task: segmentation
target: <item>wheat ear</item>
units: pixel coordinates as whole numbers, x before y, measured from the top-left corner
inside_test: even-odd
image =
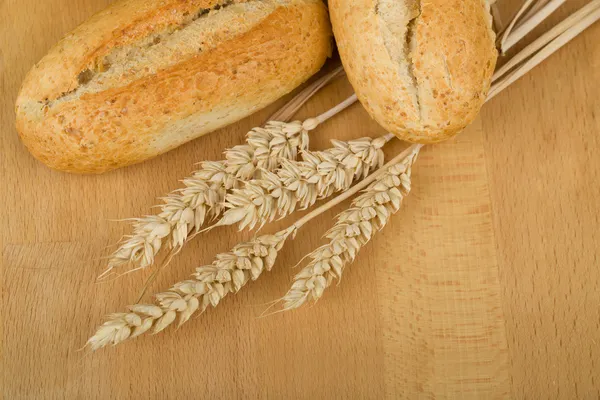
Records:
[[[299,153],[308,149],[309,138],[308,133],[330,118],[354,103],[353,96],[317,117],[289,123],[270,120],[264,127],[253,128],[247,135],[247,143],[225,151],[225,160],[201,163],[201,169],[193,173],[192,176],[183,180],[184,188],[175,191],[163,198],[164,204],[160,206],[161,212],[157,215],[134,219],[133,234],[125,237],[120,243],[118,248],[109,258],[108,266],[101,278],[105,277],[116,268],[131,264],[134,270],[148,267],[153,264],[157,255],[166,241],[175,253],[179,251],[193,232],[199,232],[207,220],[218,218],[223,210],[223,205],[227,192],[239,186],[243,182],[259,177],[263,171],[275,171],[281,164],[282,160],[296,160]],[[340,74],[336,69],[334,76]]]
[[[201,163],[201,169],[193,173],[192,176],[183,180],[185,187],[172,193],[165,198],[159,214],[134,220],[134,235],[127,236],[115,253],[110,257],[108,267],[103,276],[109,273],[116,267],[132,264],[140,268],[145,268],[153,264],[156,256],[166,240],[176,252],[182,247],[193,229],[198,231],[208,219],[218,217],[222,210],[222,205],[227,191],[237,187],[240,182],[252,179],[259,170],[271,171],[279,167],[281,159],[296,159],[298,153],[308,148],[308,131],[300,121],[290,123],[271,121],[263,128],[254,128],[247,134],[247,143],[233,147],[225,152],[226,160]]]
[[[274,173],[268,172],[263,173],[260,179],[255,179],[248,182],[240,189],[235,189],[226,196],[224,206],[228,209],[215,226],[239,224],[239,229],[261,227],[277,218],[282,219],[298,209],[306,209],[315,204],[317,200],[325,199],[335,193],[348,190],[354,181],[367,177],[369,173],[383,165],[384,159],[382,147],[395,136],[389,134],[375,139],[363,138],[347,142],[332,140],[334,147],[322,152],[303,151],[303,161],[282,160],[281,168]]]
[[[352,203],[352,207],[338,215],[336,224],[325,236],[331,241],[313,252],[308,257],[311,261],[296,276],[290,290],[282,299],[284,309],[288,310],[298,308],[310,300],[315,301],[321,298],[325,290],[336,279],[340,280],[345,266],[352,262],[361,248],[369,242],[376,232],[382,229],[387,223],[392,215],[400,209],[403,199],[411,191],[411,170],[421,148],[417,146],[411,154],[399,162],[387,168],[384,174],[368,187],[363,194],[357,197]]]
[[[169,291],[156,295],[156,304],[139,304],[129,307],[129,312],[110,314],[107,320],[97,331],[95,335],[88,340],[87,344],[93,351],[111,344],[115,345],[147,332],[159,333],[177,320],[179,325],[183,324],[199,309],[202,313],[210,306],[216,307],[227,294],[237,292],[250,280],[256,280],[264,270],[270,271],[274,264],[278,252],[287,240],[295,231],[295,226],[272,235],[263,235],[251,241],[237,245],[230,252],[218,255],[212,264],[198,268],[192,279],[177,283]]]

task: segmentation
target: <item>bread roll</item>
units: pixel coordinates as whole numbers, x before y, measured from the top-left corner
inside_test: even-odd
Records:
[[[487,2],[482,0],[330,0],[329,5],[334,34],[345,69],[361,103],[378,123],[404,140],[421,143],[435,143],[452,137],[474,120],[486,98],[497,56],[494,44],[495,36]]]
[[[17,128],[25,144],[33,155],[52,168],[77,173],[99,173],[143,161],[172,149],[188,141],[248,116],[294,89],[319,70],[331,52],[331,32],[326,8],[320,0],[124,0],[116,3],[93,17],[62,39],[27,75],[16,103]]]

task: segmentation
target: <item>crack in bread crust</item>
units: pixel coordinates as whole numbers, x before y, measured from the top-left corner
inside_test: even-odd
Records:
[[[415,0],[413,3],[413,14],[411,14],[411,18],[407,26],[406,49],[407,56],[409,63],[409,75],[413,84],[417,91],[416,96],[416,103],[419,121],[422,121],[423,117],[423,106],[420,97],[419,83],[415,74],[414,52],[417,47],[417,43],[415,29],[421,14],[421,0]]]
[[[154,74],[173,65],[181,63],[203,52],[208,51],[224,41],[229,40],[247,31],[269,15],[276,7],[276,1],[272,0],[237,1],[228,0],[215,4],[211,9],[199,8],[185,16],[180,24],[169,26],[158,32],[153,32],[128,45],[115,47],[106,54],[97,56],[77,77],[79,83],[78,87],[62,94],[56,100],[45,101],[48,107],[79,99],[82,95],[97,93],[116,86],[124,86],[145,76]],[[232,19],[240,22],[232,25]]]
[[[414,29],[421,12],[420,0],[408,0],[404,1],[394,0],[378,0],[375,11],[379,20],[379,25],[383,38],[384,45],[391,59],[397,66],[397,72],[401,80],[406,83],[404,90],[410,93],[414,108],[418,114],[418,119],[421,120],[422,116],[422,111],[419,96],[418,82],[414,73],[413,52],[416,47],[416,41],[414,33]]]

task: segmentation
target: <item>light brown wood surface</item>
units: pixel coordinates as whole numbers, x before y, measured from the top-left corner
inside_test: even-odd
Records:
[[[118,311],[135,299],[148,273],[135,274],[109,283],[93,283],[105,265],[100,259],[128,228],[109,220],[146,214],[159,196],[173,190],[199,159],[219,159],[221,150],[241,142],[247,129],[261,124],[277,105],[228,128],[195,141],[154,160],[102,176],[75,176],[52,171],[33,159],[19,141],[14,128],[13,103],[25,72],[65,33],[107,4],[109,0],[0,0],[0,62],[1,230],[1,393],[5,399],[58,399],[129,398],[138,399],[233,398],[442,398],[597,399],[600,395],[600,259],[599,255],[600,149],[600,25],[594,26],[485,107],[479,119],[454,141],[426,148],[414,170],[414,190],[402,210],[349,267],[340,286],[331,288],[319,304],[295,312],[258,318],[267,303],[285,293],[298,260],[317,245],[341,206],[320,218],[285,247],[274,271],[187,325],[92,354],[79,350],[106,313]],[[251,234],[224,229],[204,235],[192,242],[151,286],[151,293],[165,288]],[[383,133],[358,104],[314,132],[311,146],[323,149],[331,138],[346,139]],[[352,93],[343,78],[331,85],[305,106],[298,117],[309,117],[324,110]],[[559,20],[584,1],[571,1],[552,18]],[[387,154],[398,152],[403,146],[396,142]],[[266,228],[273,232],[290,220]]]

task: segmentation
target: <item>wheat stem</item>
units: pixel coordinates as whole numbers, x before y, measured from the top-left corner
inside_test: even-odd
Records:
[[[520,20],[524,13],[528,11],[534,2],[539,2],[544,0],[526,0],[519,9],[515,15],[510,21],[508,25],[502,34],[498,39],[497,43],[502,50],[503,44],[511,34],[513,29]]]
[[[600,19],[600,0],[596,0],[578,12],[576,18],[568,19],[568,24],[562,25],[555,31],[550,32],[522,51],[523,55],[516,55],[521,59],[527,59],[523,62],[509,74],[506,74],[511,68],[502,69],[496,76],[496,81],[490,90],[488,100],[494,97],[511,84],[523,76],[533,68],[538,65],[590,26]],[[556,33],[563,29],[561,34]],[[514,67],[514,63],[509,66]],[[533,54],[529,59],[526,58]],[[555,38],[551,37],[556,34]],[[506,75],[503,79],[502,75]]]
[[[354,94],[349,97],[337,105],[326,112],[315,118],[321,124],[353,104],[358,100],[356,94]]]
[[[594,0],[572,14],[538,38],[514,56],[494,73],[493,81],[497,81],[508,72],[520,64],[566,31],[579,24],[582,20],[590,15],[600,7],[600,0]]]
[[[525,12],[515,26],[516,27],[518,27],[525,23],[525,22],[531,18],[546,5],[547,5],[550,0],[539,0],[538,2],[532,5],[526,13]]]
[[[543,1],[531,6],[531,4],[525,3],[518,14],[504,34],[501,41],[501,49],[503,53],[505,53],[521,40],[551,14],[566,2],[566,0],[551,0],[549,1]],[[524,13],[529,9],[530,13]]]
[[[321,89],[328,84],[334,79],[345,74],[342,66],[339,66],[334,69],[320,78],[316,80],[300,92],[291,100],[275,113],[268,118],[268,121],[289,121],[305,103]]]

